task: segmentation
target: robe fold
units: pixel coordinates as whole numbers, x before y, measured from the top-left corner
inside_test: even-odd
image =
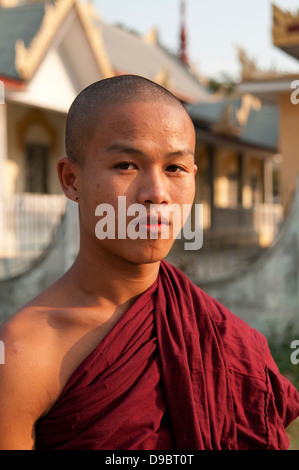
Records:
[[[83,361],[71,376],[57,401],[48,413],[36,423],[36,449],[161,450],[217,450],[254,449],[287,449],[290,443],[284,428],[299,415],[299,395],[291,383],[281,375],[270,354],[265,337],[234,315],[227,309],[196,286],[181,272],[166,261],[162,261],[158,277],[154,284],[138,298],[98,345]]]

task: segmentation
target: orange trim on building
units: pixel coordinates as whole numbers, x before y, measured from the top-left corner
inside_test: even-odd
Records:
[[[1,76],[0,74],[0,81],[4,83],[4,86],[10,89],[24,90],[26,87],[25,83],[22,81],[15,79],[10,78],[5,76]]]

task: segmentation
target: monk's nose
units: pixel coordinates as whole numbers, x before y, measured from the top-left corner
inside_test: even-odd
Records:
[[[159,171],[153,171],[150,173],[148,173],[140,183],[138,202],[142,204],[167,204],[170,202],[170,198],[168,188],[167,179],[165,175]]]

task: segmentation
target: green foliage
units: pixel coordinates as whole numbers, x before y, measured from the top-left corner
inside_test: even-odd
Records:
[[[232,94],[235,90],[235,82],[232,77],[231,77],[226,73],[222,73],[222,77],[218,80],[213,78],[209,79],[208,84],[209,88],[212,92],[216,92],[220,91],[224,92],[224,94],[228,95]]]
[[[299,418],[296,419],[296,420],[292,422],[286,430],[290,440],[290,445],[289,450],[299,450]]]
[[[295,350],[291,348],[291,343],[295,340],[299,340],[299,324],[294,322],[290,322],[283,328],[278,323],[273,321],[274,322],[268,322],[263,325],[263,331],[267,339],[271,353],[282,375],[283,375],[290,380],[299,392],[299,364],[293,364],[291,360],[291,355]],[[299,450],[299,418],[298,418],[290,424],[286,430],[290,440],[290,450]]]

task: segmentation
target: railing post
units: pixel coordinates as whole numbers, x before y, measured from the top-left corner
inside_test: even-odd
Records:
[[[209,145],[208,149],[209,155],[209,175],[210,197],[210,226],[212,230],[214,228],[215,218],[215,203],[214,198],[215,194],[214,189],[215,167],[215,151],[213,146]]]
[[[5,102],[0,100],[0,254],[3,248],[2,246],[4,235],[4,196],[5,190],[4,192],[5,178],[5,164],[7,157],[7,111]],[[3,89],[3,84],[1,81],[2,87]]]
[[[0,104],[4,104],[5,102],[5,88],[4,84],[0,79]]]
[[[264,203],[268,203],[272,204],[273,202],[273,164],[272,159],[268,157],[264,161]]]

